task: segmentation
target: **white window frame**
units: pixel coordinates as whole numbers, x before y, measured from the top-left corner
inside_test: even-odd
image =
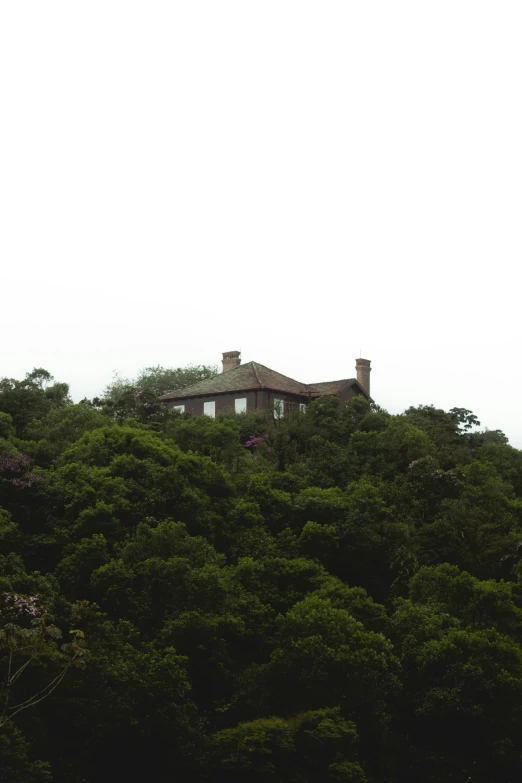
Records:
[[[279,419],[284,418],[285,408],[285,401],[280,398],[274,398],[274,418]]]
[[[177,410],[178,411],[182,414],[185,413],[185,405],[175,405],[177,406],[173,406],[173,410]]]
[[[247,411],[247,399],[248,398],[245,397],[241,398],[236,398],[234,402],[235,402],[235,413],[237,414],[246,413]]]
[[[216,412],[216,402],[214,401],[207,401],[209,402],[204,402],[203,407],[203,411],[204,415],[206,415],[210,417],[215,418]]]
[[[305,403],[299,403],[299,411],[300,413],[304,413],[306,412],[307,404]]]

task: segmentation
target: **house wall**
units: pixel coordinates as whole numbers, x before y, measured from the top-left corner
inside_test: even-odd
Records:
[[[166,407],[173,407],[181,405],[185,405],[185,412],[195,416],[203,415],[204,402],[216,401],[216,412],[235,412],[235,399],[247,398],[247,412],[258,410],[273,410],[274,399],[283,399],[285,403],[285,413],[289,413],[293,410],[297,410],[300,403],[309,401],[306,397],[262,390],[257,391],[239,392],[172,400],[165,401]]]
[[[340,390],[337,395],[340,400],[340,408],[344,407],[349,400],[356,396],[360,396],[360,392],[356,386],[351,386]]]
[[[216,414],[220,412],[234,412],[236,399],[247,398],[247,412],[252,412],[258,410],[273,410],[274,404],[274,399],[283,399],[285,404],[285,414],[298,410],[300,403],[309,403],[308,397],[264,390],[252,391],[228,393],[165,401],[166,407],[173,407],[181,405],[185,405],[185,412],[195,416],[203,415],[204,406],[205,402],[215,401]],[[340,407],[344,406],[348,400],[359,394],[358,388],[352,386],[341,390],[338,394],[340,401]]]
[[[276,399],[283,400],[285,405],[285,415],[299,410],[299,405],[303,403],[307,404],[310,400],[306,396],[286,394],[281,392],[271,391],[263,391],[263,407],[269,410],[273,410],[274,406],[274,400]]]
[[[247,398],[247,411],[251,411],[256,410],[259,406],[259,402],[260,392],[253,391],[249,392],[243,392],[220,394],[212,396],[205,396],[182,399],[170,400],[165,403],[168,407],[173,407],[181,405],[185,405],[185,412],[195,416],[203,415],[204,402],[216,401],[216,414],[219,412],[234,412],[235,408],[235,400],[241,398]]]

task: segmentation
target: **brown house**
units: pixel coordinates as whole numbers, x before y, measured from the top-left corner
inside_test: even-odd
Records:
[[[196,416],[203,415],[215,416],[217,412],[232,411],[238,413],[265,410],[273,411],[275,416],[279,418],[292,411],[299,410],[303,411],[308,403],[317,397],[335,395],[340,399],[340,404],[344,405],[350,398],[359,395],[370,398],[370,361],[365,359],[356,359],[357,378],[311,384],[305,384],[290,378],[253,361],[241,365],[240,351],[223,352],[223,372],[215,377],[206,379],[187,387],[168,392],[161,397],[165,405]]]

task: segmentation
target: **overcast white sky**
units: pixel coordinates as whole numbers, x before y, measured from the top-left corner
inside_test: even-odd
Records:
[[[242,349],[243,361],[254,360],[309,383],[353,376],[356,355],[372,359],[372,396],[392,413],[418,403],[471,408],[486,427],[503,429],[516,447],[522,447],[520,319],[522,180],[522,2],[425,2],[275,1],[59,2],[0,3],[0,272],[1,306],[0,376],[20,377],[38,365],[70,383],[74,399],[98,394],[116,371],[128,376],[149,365],[217,364],[224,350]]]

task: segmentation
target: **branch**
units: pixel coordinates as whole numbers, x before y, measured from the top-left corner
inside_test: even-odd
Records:
[[[10,686],[17,680],[20,675],[25,669],[32,661],[36,657],[40,650],[36,649],[29,659],[22,665],[19,668],[13,675],[10,680]]]
[[[72,665],[78,654],[76,653],[65,668],[49,683],[40,691],[24,702],[9,708],[13,711],[6,717],[7,707],[7,703],[1,720],[0,718],[0,728],[13,718],[16,714],[37,704],[49,696],[59,685]]]
[[[5,691],[5,702],[3,707],[1,719],[0,726],[3,725],[7,713],[10,694],[11,674],[13,651],[10,640],[9,631],[7,634],[7,641],[9,648],[9,655],[8,668],[6,680]]]

